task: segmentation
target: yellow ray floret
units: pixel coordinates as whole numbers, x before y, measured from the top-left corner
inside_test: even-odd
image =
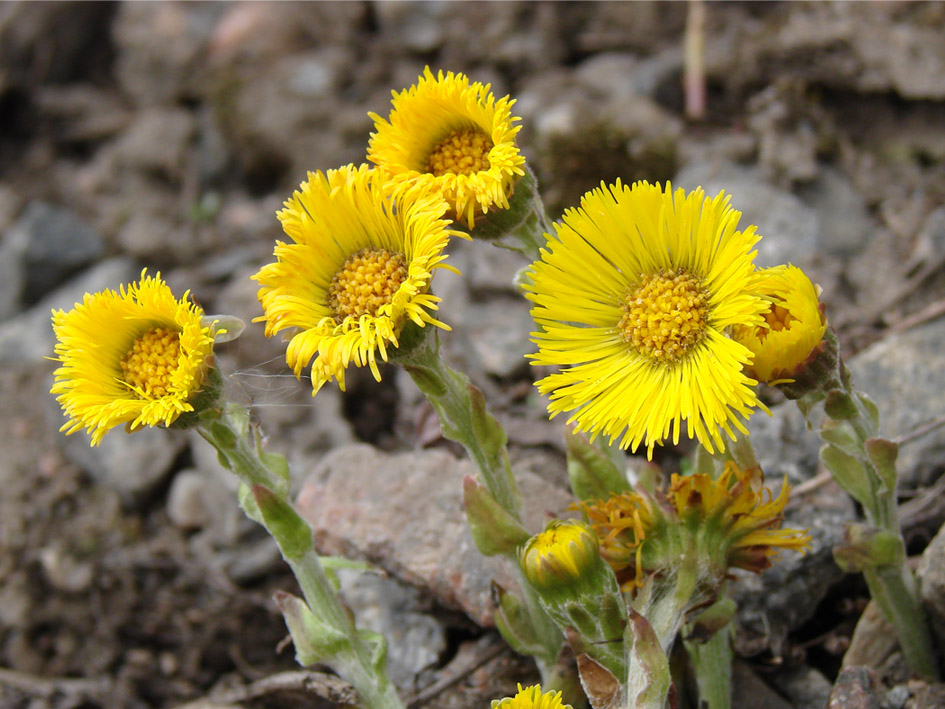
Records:
[[[517,687],[518,691],[514,697],[509,697],[499,700],[492,700],[491,709],[571,709],[570,705],[563,704],[562,693],[550,691],[542,694],[540,685],[535,685],[524,688],[519,683]]]
[[[743,421],[759,403],[754,380],[743,372],[752,359],[749,349],[728,337],[728,330],[738,324],[761,325],[767,304],[755,291],[754,245],[759,239],[754,226],[738,230],[739,212],[730,207],[725,193],[709,199],[700,188],[690,193],[640,181],[631,187],[618,183],[585,194],[578,209],[568,209],[538,261],[531,265],[528,297],[535,304],[531,312],[539,330],[531,335],[538,348],[531,364],[565,367],[536,383],[541,393],[550,395],[549,414],[572,413],[568,422],[596,437],[600,432],[634,450],[644,442],[648,453],[670,436],[676,444],[684,421],[689,436],[697,438],[710,452],[724,448],[722,433],[734,436],[733,427],[745,432]]]
[[[748,348],[754,354],[750,372],[761,381],[773,384],[786,381],[804,367],[823,341],[827,325],[826,317],[818,301],[818,290],[802,270],[792,265],[771,268],[760,271],[759,292],[770,300],[764,316],[765,320],[760,326],[740,326],[733,329],[733,338]]]
[[[519,118],[511,116],[513,101],[507,96],[496,101],[488,84],[472,83],[462,73],[433,74],[428,66],[415,85],[399,93],[393,92],[392,110],[388,120],[373,113],[369,114],[375,122],[375,132],[371,134],[367,158],[391,175],[391,187],[419,181],[438,191],[449,204],[456,218],[472,228],[476,217],[496,208],[507,209],[514,184],[524,173],[524,159],[516,144],[516,135],[521,126],[513,125]]]
[[[69,311],[53,311],[52,318],[56,338],[55,359],[62,364],[54,373],[55,382],[52,389],[69,420],[61,429],[69,434],[84,428],[90,433],[93,445],[98,445],[106,432],[119,424],[127,424],[131,431],[143,426],[170,425],[182,413],[193,410],[192,399],[201,389],[212,358],[214,326],[202,324],[203,311],[188,299],[188,292],[178,301],[160,275],[150,277],[143,271],[139,282],[121,288],[120,292],[109,290],[87,295]]]
[[[264,322],[267,337],[294,328],[285,357],[297,377],[311,362],[313,394],[334,378],[344,390],[345,369],[351,364],[370,367],[375,379],[381,380],[376,356],[387,362],[387,347],[397,347],[401,329],[410,320],[421,326],[428,324],[450,329],[431,315],[440,299],[428,292],[434,270],[447,267],[443,250],[453,232],[444,216],[448,208],[440,196],[417,184],[403,191],[394,199],[384,195],[384,175],[366,167],[349,165],[335,171],[311,173],[277,215],[291,243],[276,242],[275,262],[262,267],[253,277],[261,285],[257,295],[266,315],[256,319]]]

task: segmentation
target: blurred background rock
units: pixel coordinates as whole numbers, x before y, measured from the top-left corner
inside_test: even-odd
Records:
[[[902,436],[942,414],[942,353],[945,348],[945,3],[712,3],[705,5],[705,115],[687,120],[682,84],[687,3],[503,2],[145,3],[2,2],[0,6],[0,440],[0,667],[0,706],[171,706],[212,694],[245,707],[292,700],[252,684],[294,665],[290,650],[275,651],[285,629],[268,596],[291,582],[271,544],[237,514],[230,484],[197,438],[159,431],[110,435],[99,450],[56,433],[62,417],[50,396],[51,308],[69,308],[83,293],[133,280],[144,267],[162,272],[177,293],[190,289],[206,311],[234,313],[249,322],[260,313],[250,275],[268,259],[281,232],[274,212],[310,171],[363,161],[373,112],[387,113],[391,92],[412,85],[424,67],[462,72],[518,99],[520,140],[554,218],[602,181],[643,179],[731,192],[734,206],[763,234],[759,263],[795,262],[823,286],[829,314],[864,389],[877,394],[890,436]],[[830,486],[810,486],[787,521],[822,531],[823,548],[754,583],[739,622],[740,691],[767,692],[769,706],[821,706],[838,675],[844,692],[862,674],[840,674],[840,658],[864,603],[864,587],[830,565],[829,547],[854,509]],[[382,384],[355,374],[345,395],[327,386],[314,401],[283,365],[283,345],[251,324],[239,341],[220,348],[220,365],[234,374],[234,395],[253,403],[272,446],[289,456],[298,487],[328,453],[361,441],[393,455],[439,445],[436,422],[408,382],[388,371]],[[337,547],[371,558],[392,576],[350,586],[352,603],[373,626],[401,640],[397,676],[409,695],[456,671],[464,679],[434,700],[439,706],[486,706],[531,671],[479,623],[487,614],[455,602],[438,575],[414,573],[424,552],[401,539],[392,560],[354,523],[343,540],[323,530]],[[530,349],[528,307],[510,285],[520,262],[485,245],[458,243],[452,257],[465,276],[439,276],[449,355],[478,381],[509,430],[515,464],[559,487],[564,485],[560,423],[547,423],[522,354]],[[945,435],[919,437],[903,451],[904,496],[914,496],[910,552],[920,554],[945,518],[929,494],[945,467]],[[774,405],[774,417],[751,420],[772,479],[786,473],[795,485],[816,478],[816,450],[791,408]],[[935,690],[906,684],[893,666],[882,666],[886,687],[857,684],[891,706],[920,706]],[[438,478],[430,499],[458,499],[459,472]],[[340,475],[383,475],[374,463]],[[407,631],[402,613],[423,615]]]

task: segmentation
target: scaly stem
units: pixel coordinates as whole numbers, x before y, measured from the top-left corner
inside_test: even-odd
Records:
[[[899,446],[878,436],[878,410],[870,400],[855,389],[850,371],[841,360],[824,400],[826,419],[821,434],[826,444],[821,453],[822,459],[836,481],[862,504],[868,523],[877,534],[898,540],[898,546],[904,550],[898,514],[896,491],[898,477],[895,461]],[[872,596],[894,629],[907,662],[912,670],[924,677],[933,679],[939,677],[928,622],[911,573],[905,566],[905,554],[901,553],[891,558],[868,544],[861,544],[859,549],[835,549],[836,558],[858,559],[854,566],[863,572]]]
[[[929,678],[938,678],[938,671],[934,658],[935,657],[924,609],[919,599],[912,574],[905,566],[864,567],[862,572],[867,583],[871,596],[895,630],[902,651],[908,665],[918,675]]]
[[[364,706],[370,709],[403,709],[404,705],[386,674],[385,641],[377,635],[372,646],[369,634],[358,631],[325,573],[318,556],[312,547],[312,529],[295,511],[289,499],[288,465],[284,457],[263,451],[259,435],[250,426],[248,409],[227,403],[223,410],[207,410],[196,427],[201,436],[216,448],[221,463],[241,480],[240,503],[247,515],[264,526],[275,540],[297,579],[305,599],[305,605],[286,594],[288,610],[283,608],[300,660],[305,656],[307,664],[317,661],[328,663],[344,679],[354,686]]]
[[[513,476],[506,448],[507,436],[500,424],[487,410],[481,391],[471,383],[466,375],[451,368],[440,355],[438,335],[433,327],[420,328],[408,323],[401,335],[399,349],[391,351],[391,360],[404,368],[436,411],[440,419],[442,433],[448,439],[462,444],[479,469],[486,488],[499,504],[517,520],[521,520],[521,497]]]
[[[433,327],[420,328],[408,323],[402,332],[398,349],[390,352],[391,360],[405,369],[440,417],[442,434],[448,439],[460,443],[478,467],[483,484],[499,505],[515,520],[520,522],[522,498],[512,473],[506,446],[507,436],[501,425],[487,410],[482,392],[471,383],[466,375],[451,368],[440,355],[438,335]],[[520,585],[532,632],[542,646],[542,655],[536,656],[545,686],[563,689],[571,683],[555,684],[560,678],[560,669],[555,669],[557,656],[563,643],[563,637],[526,581],[521,578]],[[519,569],[518,558],[513,551],[504,555]]]

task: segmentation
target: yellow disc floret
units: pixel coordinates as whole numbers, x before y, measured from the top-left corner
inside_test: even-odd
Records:
[[[618,325],[626,342],[643,355],[662,363],[671,363],[677,361],[700,342],[705,332],[709,313],[708,305],[709,297],[700,279],[683,268],[670,272],[660,271],[655,274],[642,276],[640,282],[627,297],[623,313]]]
[[[462,129],[451,133],[441,141],[437,145],[430,154],[428,171],[436,176],[441,176],[449,173],[467,175],[486,170],[490,168],[489,153],[494,146],[490,138],[480,130],[468,129]]]
[[[341,323],[348,317],[359,318],[363,315],[376,316],[382,306],[390,305],[397,291],[408,275],[408,265],[405,257],[402,253],[389,251],[385,249],[361,249],[347,259],[343,266],[334,276],[328,289],[327,302],[336,322]]]
[[[764,315],[766,321],[768,325],[768,331],[779,332],[786,329],[790,329],[792,323],[795,319],[787,309],[777,304],[772,304],[769,309]],[[767,335],[767,331],[762,331],[758,333],[759,339],[764,340]]]
[[[171,388],[171,374],[176,370],[180,351],[180,337],[178,333],[162,326],[148,331],[136,339],[132,347],[120,362],[124,382],[141,398],[160,397],[165,396]]]

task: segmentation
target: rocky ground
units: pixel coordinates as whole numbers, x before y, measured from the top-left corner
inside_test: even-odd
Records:
[[[0,708],[339,706],[351,695],[327,674],[299,672],[270,594],[295,584],[274,547],[237,509],[233,484],[200,439],[178,432],[113,433],[94,451],[81,434],[65,439],[50,388],[51,307],[69,307],[85,293],[135,279],[143,267],[161,271],[178,293],[190,288],[205,310],[253,318],[261,314],[249,275],[269,259],[280,230],[273,213],[308,171],[363,161],[372,111],[387,113],[391,90],[408,87],[426,65],[466,73],[518,99],[521,144],[538,176],[549,212],[555,216],[601,181],[646,179],[733,193],[733,202],[764,236],[758,263],[794,262],[816,279],[857,380],[880,404],[887,436],[910,438],[901,456],[903,524],[937,628],[945,625],[945,505],[942,501],[945,431],[913,435],[945,413],[945,41],[945,3],[712,3],[707,6],[705,45],[707,112],[702,120],[686,120],[681,85],[685,3],[0,3],[0,592]],[[470,464],[439,438],[435,419],[406,378],[386,370],[382,385],[355,373],[346,395],[328,386],[314,399],[284,368],[282,343],[265,341],[260,325],[250,325],[241,339],[220,349],[220,365],[232,375],[233,396],[252,403],[272,448],[290,457],[296,489],[323,551],[368,558],[388,575],[344,577],[348,601],[362,623],[388,634],[394,678],[416,706],[483,707],[536,674],[491,631],[489,579],[508,573],[474,554],[460,512],[459,480]],[[840,573],[829,552],[858,510],[817,467],[817,442],[793,408],[772,400],[772,415],[752,418],[753,437],[769,479],[785,476],[797,487],[786,524],[810,528],[816,545],[804,558],[789,553],[767,574],[738,581],[736,706],[768,707],[929,707],[945,705],[944,687],[909,679],[858,578]],[[452,255],[464,276],[444,275],[434,284],[454,332],[444,339],[448,355],[480,385],[509,432],[513,459],[534,506],[534,522],[567,505],[561,428],[546,420],[522,354],[530,349],[528,307],[510,285],[519,261],[486,245],[460,243]]]

